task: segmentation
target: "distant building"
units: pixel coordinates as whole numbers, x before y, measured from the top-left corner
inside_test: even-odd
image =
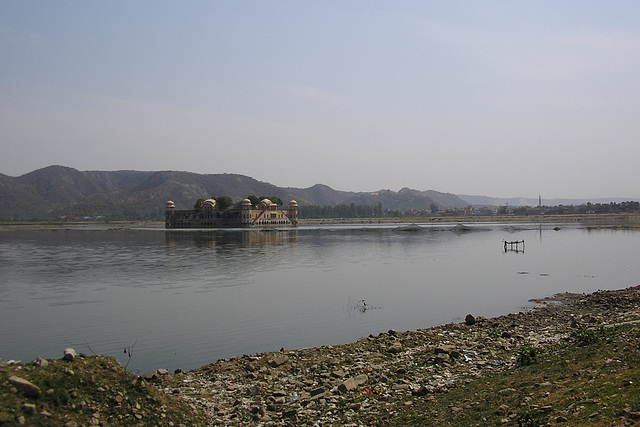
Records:
[[[178,228],[235,228],[268,227],[287,226],[294,227],[298,226],[298,203],[294,200],[290,201],[287,209],[278,209],[278,205],[267,199],[263,199],[258,206],[254,207],[249,199],[243,199],[239,209],[218,210],[214,199],[207,199],[202,204],[200,209],[176,210],[174,202],[169,200],[166,204],[165,228],[169,229]]]

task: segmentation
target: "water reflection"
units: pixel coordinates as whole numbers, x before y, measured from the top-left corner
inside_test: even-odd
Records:
[[[122,349],[137,344],[129,368],[143,372],[160,367],[190,369],[223,357],[263,351],[347,342],[381,331],[420,328],[463,319],[467,313],[488,317],[522,309],[530,298],[540,298],[560,291],[584,292],[635,285],[640,279],[640,265],[635,261],[640,248],[637,232],[604,230],[587,231],[563,226],[560,232],[534,224],[511,226],[501,224],[483,225],[489,232],[452,232],[455,223],[410,233],[393,232],[392,227],[323,227],[274,230],[144,230],[80,230],[0,232],[0,332],[0,357],[29,360],[39,356],[55,358],[66,345],[89,346],[97,352],[122,357]],[[527,240],[527,253],[504,253],[503,241]]]
[[[193,245],[200,248],[219,249],[239,247],[245,248],[256,247],[272,246],[297,243],[298,230],[291,230],[198,230],[194,231],[188,230],[167,230],[165,233],[167,246],[184,245]]]

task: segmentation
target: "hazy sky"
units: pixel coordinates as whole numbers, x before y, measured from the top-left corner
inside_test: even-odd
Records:
[[[280,186],[305,187],[321,182],[339,190],[366,191],[407,188],[502,197],[640,197],[640,2],[634,1],[294,1],[0,1],[0,172],[14,177],[54,163],[84,170],[182,170],[203,173],[240,173]]]

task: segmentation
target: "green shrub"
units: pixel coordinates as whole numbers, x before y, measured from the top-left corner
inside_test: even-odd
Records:
[[[518,366],[528,366],[533,364],[537,362],[537,356],[540,352],[540,349],[532,347],[522,347],[518,353],[517,357],[516,362]]]
[[[595,343],[599,341],[599,339],[605,335],[604,327],[601,327],[596,330],[594,329],[582,329],[572,332],[572,337],[577,345],[583,346]]]

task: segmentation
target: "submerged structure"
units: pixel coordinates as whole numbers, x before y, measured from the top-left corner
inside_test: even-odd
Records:
[[[240,228],[263,227],[280,227],[284,226],[294,227],[298,226],[298,204],[294,199],[289,204],[288,209],[279,209],[277,204],[265,198],[255,208],[249,199],[244,199],[240,204],[240,208],[235,208],[222,210],[218,209],[214,199],[208,199],[204,201],[199,209],[181,210],[176,210],[174,202],[169,200],[166,204],[165,228],[169,229],[178,228]]]

